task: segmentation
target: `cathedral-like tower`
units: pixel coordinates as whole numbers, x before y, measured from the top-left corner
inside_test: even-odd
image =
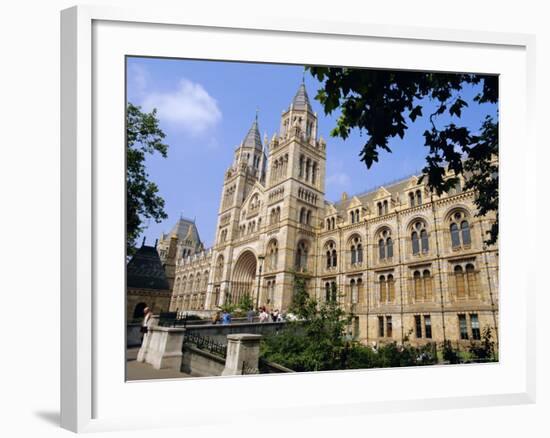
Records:
[[[264,272],[266,289],[266,300],[272,308],[286,308],[291,302],[295,273],[305,276],[307,280],[313,275],[315,267],[313,254],[314,252],[315,230],[319,225],[320,218],[323,213],[324,203],[326,157],[326,143],[317,137],[317,115],[313,112],[305,86],[302,82],[288,109],[282,112],[279,136],[273,136],[269,146],[268,167],[266,179],[267,225],[269,230],[275,231],[266,236],[266,260]],[[275,247],[277,255],[275,259],[272,255]]]

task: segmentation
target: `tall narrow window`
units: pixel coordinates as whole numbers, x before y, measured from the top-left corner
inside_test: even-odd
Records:
[[[422,229],[420,233],[421,242],[422,250],[423,253],[427,253],[429,250],[429,243],[427,231],[424,229]]]
[[[331,289],[330,284],[331,283],[327,282],[325,284],[325,300],[326,302],[330,301],[330,295]]]
[[[383,203],[384,207],[384,214],[388,214],[388,202],[386,199]]]
[[[392,321],[392,317],[390,316],[386,316],[386,336],[389,338],[391,338],[393,333]]]
[[[415,255],[419,254],[420,250],[420,246],[418,234],[416,231],[413,231],[411,238],[412,244],[412,251],[414,255]]]
[[[388,237],[386,242],[387,250],[387,256],[388,258],[392,258],[393,256],[393,242],[391,237]]]
[[[335,218],[333,217],[331,221],[332,230],[333,229],[335,229]]]
[[[380,260],[384,260],[385,258],[385,243],[383,239],[380,239],[379,242],[378,247],[379,245],[379,258]]]
[[[460,339],[465,340],[469,339],[468,338],[468,330],[467,326],[466,315],[462,314],[459,314],[458,317],[459,325]]]
[[[379,287],[380,303],[386,303],[387,299],[387,285],[386,281],[385,276],[380,276],[379,279]]]
[[[415,332],[416,338],[422,338],[422,324],[421,317],[420,315],[416,315],[414,316],[415,324]]]
[[[477,282],[475,269],[473,265],[471,264],[467,264],[466,267],[466,278],[467,282],[468,294],[470,298],[475,298],[477,295]]]
[[[470,245],[471,243],[470,230],[469,223],[466,221],[462,221],[461,224],[462,241],[463,245]]]
[[[335,267],[337,266],[337,252],[334,248],[332,251],[332,266]]]
[[[480,329],[478,315],[476,314],[470,314],[470,318],[472,334],[472,339],[476,340],[480,340],[481,338],[480,333]]]
[[[415,271],[413,275],[414,289],[414,293],[415,301],[420,301],[424,299],[424,297],[422,285],[421,273],[419,271]]]
[[[382,203],[378,202],[380,203],[377,203],[378,211],[378,215],[381,216],[383,215],[383,210]]]
[[[416,203],[417,205],[421,205],[422,203],[422,195],[420,190],[417,190],[416,193]]]
[[[415,198],[414,193],[410,192],[409,195],[409,203],[411,208],[414,207],[415,207]]]
[[[454,248],[460,247],[460,238],[458,226],[455,222],[450,225],[450,229],[452,246]]]
[[[331,253],[332,252],[328,251],[326,253],[326,267],[327,269],[331,267],[331,261],[332,261],[331,257]]]
[[[427,339],[431,339],[432,337],[431,317],[430,315],[424,315],[424,320],[425,336]]]
[[[378,336],[380,337],[384,337],[384,317],[382,316],[378,316]]]
[[[336,302],[337,300],[337,288],[336,283],[337,282],[333,281],[331,283],[331,298],[333,302]]]
[[[356,254],[356,250],[355,245],[352,245],[351,248],[350,252],[351,254],[351,263],[352,265],[356,264],[357,260]]]
[[[454,270],[455,282],[456,294],[457,298],[464,298],[465,296],[465,288],[464,275],[463,270],[461,266],[455,266]]]
[[[357,261],[358,263],[362,263],[363,259],[363,251],[362,246],[363,245],[359,244],[357,246]]]
[[[352,279],[350,282],[350,294],[349,299],[351,303],[355,303],[357,302],[356,297],[356,283],[355,279]]]
[[[432,300],[433,293],[432,290],[433,280],[429,270],[424,270],[423,275],[423,286],[424,290],[425,300]]]
[[[387,278],[388,299],[389,302],[393,303],[395,299],[395,284],[393,275],[389,274]]]

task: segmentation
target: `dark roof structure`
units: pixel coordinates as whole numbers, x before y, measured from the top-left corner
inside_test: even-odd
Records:
[[[137,251],[127,265],[127,288],[138,288],[162,290],[169,290],[169,285],[159,255],[155,247],[143,245]]]
[[[307,110],[313,112],[305,86],[304,82],[302,82],[292,102],[293,109],[303,110]]]

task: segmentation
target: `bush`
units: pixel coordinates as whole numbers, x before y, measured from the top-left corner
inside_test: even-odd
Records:
[[[459,362],[459,357],[458,350],[453,349],[452,345],[450,340],[445,340],[442,345],[442,349],[443,359],[448,362],[452,364],[458,364]]]
[[[494,346],[495,344],[492,338],[492,331],[490,327],[486,326],[483,330],[482,335],[482,340],[477,342],[472,340],[470,344],[469,350],[473,357],[481,361],[490,361],[494,360],[495,352]]]

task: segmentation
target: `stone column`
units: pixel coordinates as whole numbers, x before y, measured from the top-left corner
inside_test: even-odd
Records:
[[[182,348],[185,332],[185,328],[177,328],[156,326],[150,328],[146,335],[141,349],[138,355],[138,361],[147,363],[151,365],[156,369],[163,369],[168,368],[178,370],[180,369],[182,357]]]
[[[228,343],[227,346],[227,353],[225,365],[222,375],[237,375],[259,373],[258,369],[260,348],[260,341],[263,335],[255,334],[231,334],[227,336]],[[243,372],[243,368],[248,371]]]

